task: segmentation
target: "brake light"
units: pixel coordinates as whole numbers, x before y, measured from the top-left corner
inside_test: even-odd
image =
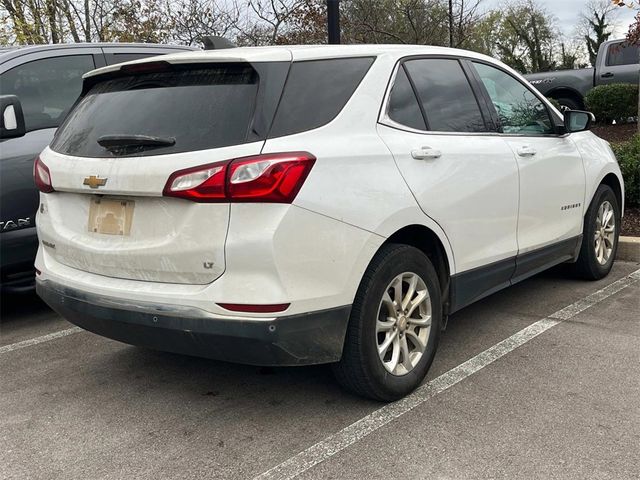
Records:
[[[45,193],[49,193],[54,192],[54,188],[52,186],[51,176],[50,172],[48,168],[41,160],[38,155],[34,163],[34,168],[33,172],[35,184],[39,191]]]
[[[166,72],[171,70],[171,64],[165,61],[161,60],[159,61],[147,62],[123,65],[120,69],[121,72],[126,73],[136,74],[155,73]]]
[[[307,177],[316,159],[313,155],[307,152],[289,152],[252,156],[175,171],[169,178],[163,191],[163,195],[183,198],[198,202],[256,202],[289,203],[293,201]]]

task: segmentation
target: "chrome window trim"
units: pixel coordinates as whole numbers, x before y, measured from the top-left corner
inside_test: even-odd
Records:
[[[429,135],[470,136],[490,136],[509,137],[516,138],[520,137],[531,138],[563,138],[568,137],[571,133],[557,134],[547,134],[531,135],[519,133],[487,132],[463,132],[420,130],[398,123],[389,117],[389,109],[390,95],[398,72],[404,62],[408,60],[419,59],[432,59],[443,58],[472,61],[479,61],[495,67],[502,71],[505,71],[498,66],[490,62],[463,56],[446,56],[435,54],[431,55],[413,55],[400,58],[396,63],[386,89],[378,119],[378,123],[385,126],[410,133]],[[507,72],[505,72],[526,88],[548,108],[548,104],[546,98],[541,98],[541,94],[533,90],[511,75]]]

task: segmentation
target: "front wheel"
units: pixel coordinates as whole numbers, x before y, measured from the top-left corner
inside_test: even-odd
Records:
[[[617,250],[621,218],[620,209],[615,195],[612,189],[606,185],[600,185],[597,190],[585,216],[581,249],[575,267],[579,275],[590,280],[597,280],[607,276],[613,265]]]
[[[403,397],[418,387],[423,380],[433,360],[439,339],[442,311],[440,285],[434,268],[428,257],[419,250],[411,246],[390,244],[383,247],[374,258],[364,275],[358,290],[353,306],[341,361],[334,365],[334,372],[338,381],[347,389],[359,395],[382,401],[391,401]]]

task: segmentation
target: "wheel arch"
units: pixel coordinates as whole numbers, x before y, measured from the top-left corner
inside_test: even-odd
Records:
[[[606,185],[610,187],[613,191],[615,195],[622,215],[624,211],[624,199],[622,187],[620,180],[614,173],[610,172],[605,175],[600,182],[599,185]],[[593,199],[593,195],[590,201],[590,203]]]
[[[401,228],[388,237],[381,247],[388,244],[403,244],[412,246],[418,249],[428,256],[432,263],[436,271],[440,283],[444,308],[447,312],[449,302],[450,280],[453,267],[452,263],[449,258],[444,243],[436,233],[426,226],[418,224],[413,224]]]
[[[548,91],[546,94],[547,97],[553,98],[557,100],[559,98],[567,97],[577,101],[580,105],[584,107],[584,97],[581,93],[574,89],[569,87],[561,87]]]

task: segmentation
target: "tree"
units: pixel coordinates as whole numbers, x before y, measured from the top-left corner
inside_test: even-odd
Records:
[[[573,48],[566,46],[563,54],[559,33],[555,23],[555,18],[548,13],[534,0],[519,0],[508,5],[503,9],[489,12],[480,19],[471,30],[470,34],[465,43],[465,47],[499,58],[513,68],[523,73],[537,72],[555,69],[558,63],[569,63],[573,56],[578,57]]]
[[[6,43],[29,44],[58,43],[72,41],[162,41],[167,36],[168,24],[161,0],[0,0],[6,23],[3,37]]]
[[[446,5],[440,0],[343,0],[341,10],[342,15],[343,35],[345,43],[387,43],[445,45],[447,41],[448,30],[447,21],[448,15]]]
[[[609,39],[613,31],[612,24],[615,18],[616,7],[608,0],[590,0],[587,4],[585,9],[580,16],[580,24],[578,29],[581,35],[585,40],[591,66],[595,66],[598,50],[601,44]]]
[[[474,30],[478,25],[481,19],[480,8],[483,0],[449,0],[450,32],[450,46],[454,48],[466,48],[468,45],[468,40],[473,37]]]
[[[294,10],[287,22],[287,27],[284,33],[280,33],[276,38],[276,44],[322,44],[327,42],[328,31],[327,30],[327,7],[326,0],[308,0]]]
[[[310,0],[248,0],[244,10],[245,14],[239,25],[236,40],[238,44],[251,46],[264,45],[272,45],[276,44],[278,39],[290,31],[290,23],[297,12],[308,4]]]
[[[201,40],[204,36],[213,35],[225,37],[234,37],[240,21],[240,6],[235,2],[225,1],[221,3],[217,0],[181,0],[167,3],[167,16],[171,21],[171,30],[170,39],[179,43],[190,45],[199,45]]]

